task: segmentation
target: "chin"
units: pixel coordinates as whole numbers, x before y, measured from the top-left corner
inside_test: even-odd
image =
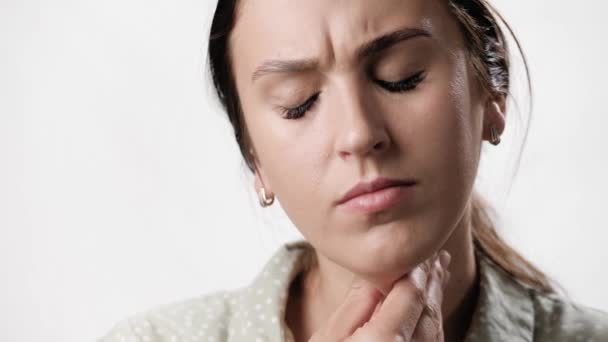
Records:
[[[417,263],[413,262],[394,262],[396,261],[388,262],[380,261],[374,262],[374,258],[369,258],[368,263],[362,273],[357,275],[367,280],[370,283],[385,295],[389,292],[395,282],[408,274],[416,267]]]
[[[394,227],[379,227],[366,232],[364,237],[353,250],[357,250],[357,258],[353,261],[358,274],[371,282],[382,288],[392,287],[392,283],[410,272],[420,263],[432,256],[439,249],[439,241],[442,241],[442,236],[435,237],[427,228],[426,233],[421,233],[415,227],[405,228],[403,224],[395,224]]]

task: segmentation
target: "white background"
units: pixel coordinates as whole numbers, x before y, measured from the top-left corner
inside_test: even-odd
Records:
[[[219,289],[246,285],[279,244],[298,235],[277,206],[265,211],[258,207],[229,126],[212,98],[204,67],[207,34],[215,1],[70,0],[0,0],[0,341],[87,341],[103,335],[117,321],[141,310]],[[518,34],[531,63],[535,94],[533,120],[520,170],[507,197],[510,177],[507,166],[514,157],[519,112],[509,112],[510,123],[500,147],[485,144],[479,185],[501,213],[501,229],[508,241],[568,289],[573,298],[589,306],[608,310],[608,278],[605,264],[608,259],[608,226],[606,196],[608,192],[606,82],[608,75],[606,1],[563,1],[501,0],[496,2]]]

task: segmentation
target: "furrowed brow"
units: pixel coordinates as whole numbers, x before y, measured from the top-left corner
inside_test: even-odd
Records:
[[[371,55],[377,53],[398,43],[416,37],[431,37],[431,33],[423,29],[413,28],[405,28],[384,34],[364,44],[357,49],[355,54],[358,59],[362,59]],[[276,73],[297,73],[315,69],[318,65],[318,61],[314,59],[298,59],[294,60],[268,60],[264,62],[256,68],[252,75],[252,83],[264,76]]]
[[[403,28],[398,30],[384,34],[364,44],[356,50],[356,54],[357,58],[362,59],[386,49],[400,42],[417,37],[430,37],[432,36],[430,32],[423,29],[415,28]]]
[[[318,64],[316,60],[312,59],[301,59],[297,60],[270,60],[266,61],[260,66],[255,70],[252,76],[252,82],[266,75],[276,73],[292,73],[303,72],[309,70],[315,69]]]

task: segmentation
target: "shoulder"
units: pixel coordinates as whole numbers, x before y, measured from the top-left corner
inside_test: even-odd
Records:
[[[547,293],[519,280],[511,274],[496,264],[490,257],[479,251],[478,255],[480,279],[480,290],[474,323],[470,335],[476,337],[470,341],[484,341],[495,340],[497,336],[503,336],[498,340],[521,341],[553,342],[572,341],[608,341],[608,313],[586,306],[571,300],[566,296],[555,292]]]
[[[304,240],[283,245],[277,249],[251,283],[243,287],[209,293],[198,297],[167,305],[135,315],[118,323],[103,337],[98,342],[128,341],[133,342],[141,341],[152,342],[195,341],[232,341],[283,340],[286,332],[282,324],[290,283],[305,265],[310,250]]]
[[[534,306],[534,334],[536,339],[543,341],[608,341],[608,313],[581,304],[556,294],[543,294],[535,290],[529,290],[530,295]]]
[[[234,289],[214,292],[197,297],[165,305],[136,314],[115,324],[107,334],[99,339],[98,342],[116,342],[120,341],[137,342],[141,341],[152,342],[168,342],[189,340],[224,340],[230,328],[231,313],[238,304],[242,289]]]

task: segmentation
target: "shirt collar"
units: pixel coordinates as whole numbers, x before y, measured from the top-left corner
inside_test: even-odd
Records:
[[[499,266],[488,256],[480,250],[475,250],[480,282],[480,290],[473,316],[465,342],[472,342],[494,340],[506,340],[516,342],[532,341],[534,329],[534,306],[527,287],[517,281]]]
[[[285,321],[285,313],[289,290],[289,287],[293,280],[304,268],[304,259],[306,253],[311,246],[306,240],[298,240],[283,245],[273,254],[245,291],[243,298],[245,307],[252,308],[253,314],[257,316],[259,330],[256,335],[263,341],[294,341],[293,337]],[[246,319],[245,328],[254,319]]]

